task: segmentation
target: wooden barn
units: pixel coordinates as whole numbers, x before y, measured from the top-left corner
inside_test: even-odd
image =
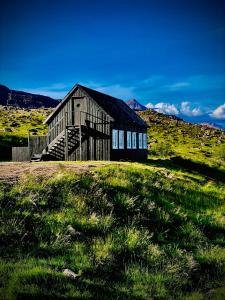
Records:
[[[72,89],[49,116],[45,121],[48,126],[47,146],[43,153],[48,159],[63,160],[126,160],[139,161],[147,159],[147,124],[125,103],[121,100],[77,84]]]

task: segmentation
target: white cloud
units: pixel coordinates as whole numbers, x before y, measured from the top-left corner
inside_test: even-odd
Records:
[[[165,103],[163,102],[159,102],[161,103],[157,103],[155,106],[155,107],[157,110],[158,111],[165,114],[179,114],[179,111],[174,104]]]
[[[190,102],[183,102],[181,103],[180,112],[183,114],[189,116],[199,116],[203,114],[202,110],[201,109],[197,107],[193,108],[191,108],[191,106]]]
[[[221,105],[214,110],[210,115],[212,118],[219,119],[225,119],[225,103],[222,105]]]
[[[151,103],[149,103],[146,105],[145,106],[149,109],[156,107]]]
[[[199,107],[195,107],[191,108],[191,103],[186,101],[184,102],[182,102],[181,105],[177,105],[169,103],[161,102],[158,103],[154,105],[153,103],[149,103],[145,106],[148,108],[154,109],[157,111],[161,113],[167,114],[171,114],[175,115],[182,114],[187,116],[191,116],[193,117],[203,115],[204,113]]]
[[[151,108],[154,109],[159,112],[165,114],[175,114],[175,115],[179,114],[179,111],[175,105],[173,104],[161,102],[159,103],[158,103],[154,105],[152,103],[148,103],[146,106],[147,108]]]
[[[167,88],[171,91],[177,91],[190,86],[192,84],[189,82],[178,82],[170,85],[166,85],[165,88]]]

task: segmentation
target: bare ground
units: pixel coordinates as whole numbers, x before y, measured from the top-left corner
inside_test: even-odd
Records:
[[[5,162],[0,164],[0,181],[5,182],[12,183],[17,181],[22,175],[27,174],[31,174],[38,177],[51,177],[55,173],[63,169],[64,171],[71,170],[75,172],[87,172],[96,167],[101,167],[107,165],[103,163],[101,164],[93,164],[95,163],[87,164],[81,165],[83,164],[65,163],[66,164],[60,163],[45,163],[37,162],[39,163],[23,162]]]

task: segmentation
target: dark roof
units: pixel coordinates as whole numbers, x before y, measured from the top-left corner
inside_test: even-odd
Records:
[[[148,126],[144,121],[144,120],[137,115],[124,101],[97,91],[83,86],[78,84],[72,88],[72,89],[60,103],[53,112],[45,121],[45,123],[48,123],[53,117],[56,113],[59,108],[68,100],[70,95],[78,88],[88,95],[90,97],[101,107],[116,121],[137,125],[143,127],[148,127]]]

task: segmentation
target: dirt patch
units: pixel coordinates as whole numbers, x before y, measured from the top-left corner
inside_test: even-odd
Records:
[[[86,172],[93,168],[106,166],[106,164],[92,164],[94,163],[84,165],[63,163],[44,163],[16,162],[10,163],[12,162],[8,163],[0,163],[0,181],[11,183],[16,182],[22,175],[27,174],[31,174],[38,177],[38,176],[45,177],[51,177],[51,176],[59,171],[63,170],[68,171],[66,170],[71,170],[75,172]]]

